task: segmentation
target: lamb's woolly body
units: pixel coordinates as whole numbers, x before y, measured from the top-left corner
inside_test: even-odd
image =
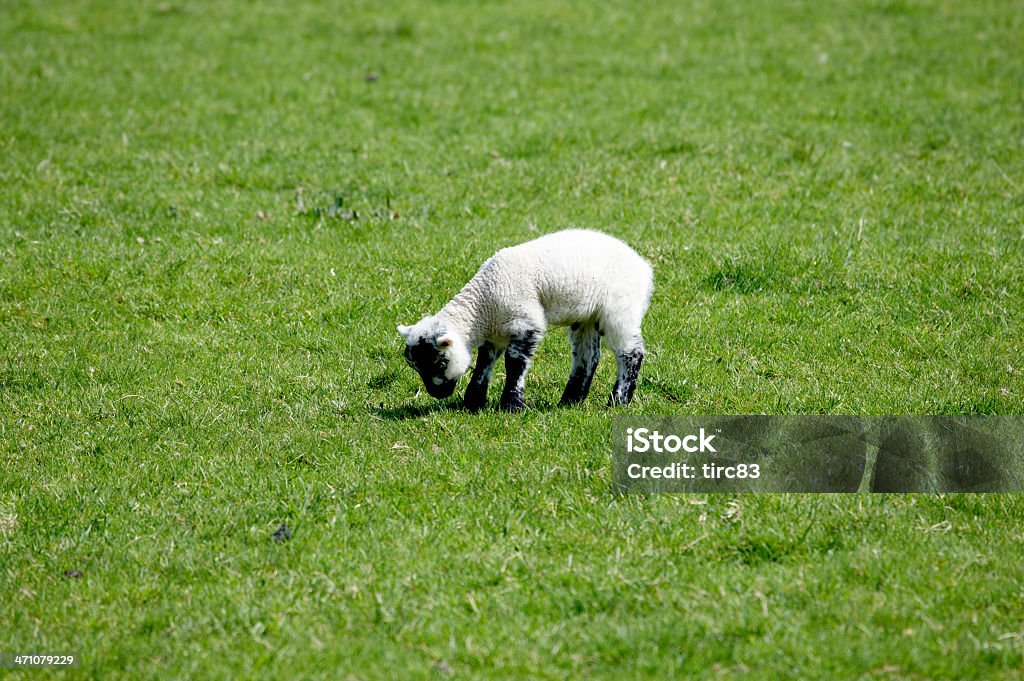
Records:
[[[485,263],[459,294],[436,315],[448,332],[458,332],[470,347],[477,347],[487,340],[499,348],[505,348],[512,336],[528,328],[544,329],[550,325],[566,326],[576,323],[598,322],[609,346],[617,350],[629,350],[640,330],[640,324],[648,307],[653,286],[652,270],[646,261],[622,241],[600,232],[589,230],[565,230],[499,251]]]
[[[618,376],[610,403],[623,404],[630,402],[644,354],[641,323],[648,308],[653,287],[652,271],[647,262],[622,241],[592,230],[565,230],[495,253],[445,308],[410,327],[400,326],[398,330],[407,339],[406,360],[419,372],[430,395],[441,398],[451,394],[458,379],[469,370],[474,348],[481,352],[466,394],[467,407],[478,410],[485,401],[491,367],[496,357],[505,352],[506,384],[501,407],[514,411],[522,408],[526,374],[533,354],[549,324],[571,326],[569,337],[573,352],[572,373],[561,401],[573,403],[586,397],[600,355],[601,337],[616,354]]]

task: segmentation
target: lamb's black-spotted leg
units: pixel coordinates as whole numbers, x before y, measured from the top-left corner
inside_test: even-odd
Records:
[[[627,405],[631,402],[636,386],[640,369],[644,358],[644,350],[641,340],[638,345],[629,350],[616,352],[617,368],[617,379],[607,406]]]
[[[464,403],[467,409],[472,412],[478,411],[485,406],[488,388],[493,366],[498,356],[496,348],[491,343],[486,342],[479,348],[477,361],[465,394]]]
[[[590,390],[593,377],[600,358],[601,348],[601,339],[597,326],[577,323],[572,325],[569,332],[569,336],[572,352],[572,366],[569,379],[560,401],[562,405],[577,403],[585,399]]]
[[[505,411],[512,412],[517,412],[525,409],[525,381],[532,357],[541,339],[541,332],[536,330],[528,330],[512,339],[505,353],[506,381],[500,402],[500,408]]]

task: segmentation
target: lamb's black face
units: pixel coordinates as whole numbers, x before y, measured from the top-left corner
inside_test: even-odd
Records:
[[[424,338],[413,344],[407,345],[405,349],[405,361],[418,372],[429,395],[438,399],[443,399],[452,395],[457,385],[457,379],[447,379],[448,357],[437,348],[432,340]]]

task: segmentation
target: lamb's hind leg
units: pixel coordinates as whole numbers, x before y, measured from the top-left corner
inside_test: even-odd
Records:
[[[645,355],[642,338],[637,334],[624,350],[616,350],[617,370],[617,379],[609,400],[608,406],[626,405],[630,403],[633,397],[642,363]]]
[[[601,346],[601,338],[595,324],[586,324],[576,323],[569,329],[569,339],[572,351],[572,366],[569,379],[560,401],[562,405],[578,403],[586,398],[590,390],[593,377],[600,358]]]
[[[542,331],[531,329],[515,336],[510,343],[505,353],[506,381],[499,405],[502,410],[510,412],[522,411],[525,407],[525,379],[534,353],[541,340]]]

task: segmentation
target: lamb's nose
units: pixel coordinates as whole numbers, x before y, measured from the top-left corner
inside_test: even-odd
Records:
[[[456,385],[455,380],[438,385],[431,383],[426,384],[425,386],[429,395],[438,399],[443,399],[449,397],[454,392]]]

